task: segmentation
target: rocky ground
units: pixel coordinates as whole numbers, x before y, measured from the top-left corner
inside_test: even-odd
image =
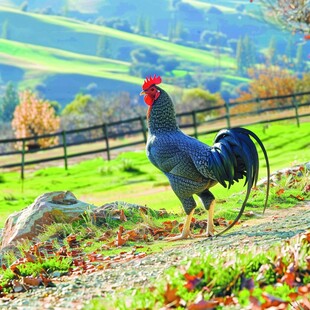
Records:
[[[290,238],[305,231],[310,229],[310,201],[306,201],[293,208],[283,210],[267,210],[265,215],[258,215],[238,226],[233,230],[222,236],[215,238],[188,240],[182,246],[138,259],[125,263],[114,263],[108,269],[95,273],[73,277],[69,277],[55,278],[56,287],[50,287],[46,288],[42,287],[23,293],[19,293],[0,299],[0,309],[80,309],[93,298],[112,293],[117,289],[138,286],[145,286],[161,277],[164,271],[171,266],[179,265],[181,261],[189,257],[203,255],[208,252],[223,251],[230,249],[237,251],[242,248],[249,246],[257,246],[266,248],[282,240]]]

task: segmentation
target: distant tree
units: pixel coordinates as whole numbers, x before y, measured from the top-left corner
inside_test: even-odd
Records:
[[[235,86],[234,86],[230,84],[223,84],[220,91],[220,94],[224,101],[228,103],[231,100],[235,99],[237,95]]]
[[[174,21],[169,24],[168,33],[168,37],[169,41],[178,42],[178,41],[187,40],[188,34],[189,34],[187,29],[185,29],[183,24],[181,21],[177,21],[177,22]]]
[[[109,27],[117,29],[123,31],[128,32],[132,32],[132,28],[128,20],[117,17],[118,18],[111,18],[107,20],[104,20],[104,24]]]
[[[296,70],[301,71],[303,71],[304,67],[303,54],[303,45],[299,44],[297,48],[296,55]]]
[[[0,116],[2,121],[5,122],[11,122],[13,118],[14,111],[19,102],[18,94],[12,82],[9,82],[6,87],[5,94],[4,92],[4,96],[0,101]]]
[[[212,76],[207,78],[204,83],[204,88],[209,90],[210,92],[215,93],[220,91],[222,82],[222,77],[216,76]]]
[[[8,20],[5,20],[2,25],[2,29],[1,38],[5,39],[9,39],[9,24]]]
[[[73,114],[80,115],[84,114],[86,108],[94,102],[94,98],[91,95],[87,94],[79,93],[75,96],[74,100],[65,107],[62,112],[62,115],[66,115]]]
[[[24,12],[26,12],[28,9],[28,1],[25,1],[21,3],[20,6],[20,10]]]
[[[208,91],[204,90],[200,88],[196,88],[185,91],[182,97],[181,106],[182,111],[190,111],[195,109],[199,109],[216,106],[218,104],[223,102],[223,101],[219,94],[212,94]]]
[[[61,9],[61,13],[63,16],[67,16],[69,11],[69,7],[68,3],[65,3]]]
[[[42,8],[40,12],[41,14],[48,15],[55,15],[55,13],[53,9],[51,8],[53,7],[44,7],[46,8]]]
[[[137,23],[136,32],[143,35],[150,35],[151,33],[151,26],[150,19],[149,17],[144,15],[140,15],[137,21]]]
[[[229,39],[227,42],[229,47],[232,49],[233,53],[234,53],[236,54],[238,42],[238,40],[234,39]]]
[[[61,114],[61,110],[62,108],[60,103],[56,101],[49,101],[50,106],[54,109],[56,115],[59,116]]]
[[[131,53],[131,55],[133,62],[140,63],[146,63],[157,64],[158,60],[160,56],[158,53],[152,51],[152,50],[145,48],[142,48],[134,50]]]
[[[158,62],[163,67],[165,71],[170,72],[177,68],[180,64],[180,63],[177,59],[170,57],[161,57]]]
[[[269,61],[269,64],[276,64],[277,53],[276,52],[277,48],[276,47],[276,38],[274,37],[272,37],[269,43],[269,45],[267,53],[268,53],[267,57]]]
[[[295,51],[295,49],[293,45],[293,41],[291,37],[289,37],[287,41],[286,50],[285,49],[285,54],[288,60],[288,62],[292,62],[292,58],[294,57],[293,51]]]
[[[237,69],[238,73],[243,75],[245,73],[246,69],[244,58],[245,51],[244,50],[242,37],[241,39],[240,37],[237,43],[236,53],[236,57]]]
[[[59,130],[60,124],[60,119],[56,115],[55,111],[49,102],[45,100],[41,99],[35,94],[28,90],[27,90],[20,93],[20,104],[16,108],[14,112],[14,117],[12,121],[12,127],[14,131],[16,138],[22,138],[36,136],[51,133]],[[30,143],[38,143],[42,147],[47,147],[58,143],[58,137],[48,138],[35,139]]]
[[[251,39],[247,36],[239,38],[239,39],[237,43],[236,58],[237,64],[237,71],[242,75],[246,73],[248,68],[250,68],[254,65],[256,61],[255,56],[255,49],[254,44]]]
[[[96,53],[97,56],[101,57],[105,57],[107,58],[111,56],[110,44],[110,40],[108,37],[104,36],[100,36],[98,39]]]
[[[168,29],[168,37],[169,41],[173,41],[175,37],[175,27],[174,23],[170,23]]]
[[[246,35],[243,40],[244,49],[245,57],[245,63],[247,68],[249,68],[253,67],[256,62],[255,46],[253,41],[250,37]]]

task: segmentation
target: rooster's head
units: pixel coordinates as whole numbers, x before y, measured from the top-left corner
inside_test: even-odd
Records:
[[[155,100],[160,96],[160,92],[159,88],[156,87],[156,85],[161,83],[162,81],[160,76],[153,75],[155,76],[153,77],[145,78],[144,83],[142,86],[143,91],[139,94],[142,95],[144,95],[144,100],[147,105],[152,106]]]

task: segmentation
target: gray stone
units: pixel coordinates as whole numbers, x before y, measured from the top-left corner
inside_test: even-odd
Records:
[[[0,250],[6,247],[11,246],[24,239],[32,239],[40,233],[44,231],[44,226],[54,223],[61,222],[72,222],[85,212],[94,210],[96,207],[87,203],[80,201],[69,191],[60,191],[47,193],[40,196],[30,205],[21,211],[11,214],[6,221],[2,235],[1,246]]]

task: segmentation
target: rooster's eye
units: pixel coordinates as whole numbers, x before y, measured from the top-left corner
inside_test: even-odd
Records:
[[[152,86],[151,91],[154,91],[154,87],[153,88]]]

